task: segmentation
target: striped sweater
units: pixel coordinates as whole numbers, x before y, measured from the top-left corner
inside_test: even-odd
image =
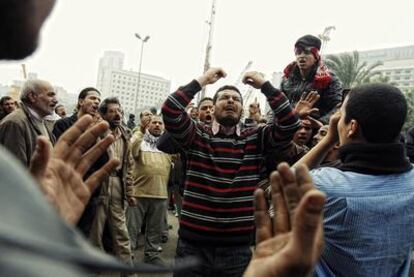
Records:
[[[260,178],[261,165],[264,153],[268,150],[280,147],[291,141],[300,124],[298,117],[292,108],[284,94],[275,88],[268,81],[263,85],[262,90],[274,112],[274,121],[270,124],[260,127],[242,129],[240,135],[225,136],[218,133],[214,136],[211,127],[192,121],[186,112],[185,108],[201,88],[198,81],[194,80],[169,96],[162,108],[163,117],[166,129],[183,147],[187,152],[187,171],[180,224],[179,236],[184,239],[192,241],[201,245],[217,246],[234,245],[247,245],[251,242],[252,234],[254,230],[253,213],[253,193]]]

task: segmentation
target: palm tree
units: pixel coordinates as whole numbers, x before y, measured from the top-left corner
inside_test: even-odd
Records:
[[[382,74],[378,71],[373,70],[382,64],[382,62],[376,62],[370,65],[366,62],[361,62],[360,60],[358,50],[351,53],[345,53],[337,55],[327,55],[325,61],[325,62],[329,69],[333,71],[341,81],[344,88],[351,88],[357,85],[369,82],[372,77]]]
[[[409,89],[411,90],[406,91],[405,96],[407,100],[408,111],[407,118],[406,122],[403,128],[405,130],[409,128],[414,127],[414,89]]]

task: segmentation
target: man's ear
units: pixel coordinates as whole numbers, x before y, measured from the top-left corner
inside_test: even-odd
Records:
[[[27,97],[30,103],[35,103],[37,98],[37,94],[35,92],[31,91],[28,93],[28,97]]]
[[[361,132],[359,123],[354,119],[351,119],[349,126],[349,128],[347,132],[347,136],[350,138],[355,138],[360,135],[360,131]]]

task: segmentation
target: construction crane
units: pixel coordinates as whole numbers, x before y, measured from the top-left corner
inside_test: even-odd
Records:
[[[27,79],[27,75],[26,66],[25,64],[21,64],[22,68],[23,79],[26,80]]]
[[[335,26],[329,26],[325,28],[322,34],[320,34],[317,36],[321,39],[322,43],[321,51],[320,52],[322,56],[322,52],[323,54],[327,46],[327,44],[330,40],[330,34],[332,30],[336,30]]]
[[[210,20],[206,22],[209,26],[209,33],[205,56],[204,70],[204,74],[210,67],[211,55],[214,26],[216,11],[216,0],[212,0],[212,5],[211,9]],[[203,98],[204,98],[206,91],[206,90],[205,86],[202,90],[198,95],[197,103]]]

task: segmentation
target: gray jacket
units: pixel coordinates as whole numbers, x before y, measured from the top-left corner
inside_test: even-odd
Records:
[[[0,143],[12,153],[16,158],[22,162],[24,166],[28,167],[33,153],[36,147],[36,140],[38,136],[43,135],[39,129],[34,123],[34,118],[30,113],[26,105],[22,103],[21,108],[14,111],[3,119],[0,124]],[[55,142],[55,137],[48,129],[47,131],[53,145]]]

